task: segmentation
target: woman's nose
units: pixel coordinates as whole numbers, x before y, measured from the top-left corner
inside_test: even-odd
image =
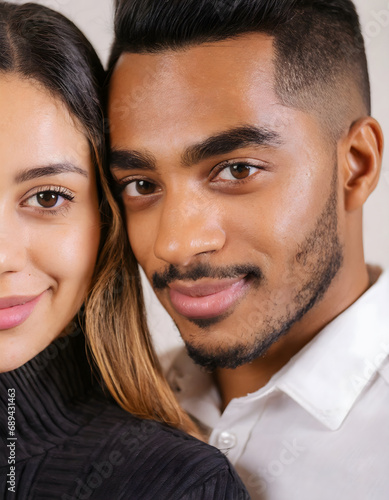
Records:
[[[7,217],[2,214],[0,218],[0,274],[11,272],[20,272],[25,268],[27,261],[27,250],[24,237],[20,228],[11,218]]]

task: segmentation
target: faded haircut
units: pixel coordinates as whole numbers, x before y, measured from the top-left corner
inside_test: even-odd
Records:
[[[210,43],[250,33],[261,33],[274,37],[275,65],[274,73],[275,91],[282,104],[316,114],[335,139],[355,120],[371,112],[370,87],[364,43],[356,8],[351,0],[116,0],[115,21],[115,38],[109,63],[109,71],[113,69],[122,52],[137,53],[156,53],[168,50],[181,50],[204,43]]]

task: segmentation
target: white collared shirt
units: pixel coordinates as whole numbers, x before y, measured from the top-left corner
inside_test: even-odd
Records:
[[[261,389],[244,397],[233,399],[221,415],[220,408],[220,397],[209,375],[196,366],[184,352],[179,355],[167,376],[182,406],[191,414],[211,430],[209,443],[224,451],[241,476],[254,500],[389,500],[389,272],[385,272],[362,297],[333,321],[296,355]]]

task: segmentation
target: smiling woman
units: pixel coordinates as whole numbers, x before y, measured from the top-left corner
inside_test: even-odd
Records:
[[[100,238],[100,218],[94,169],[86,136],[75,127],[75,122],[62,102],[51,95],[36,81],[24,79],[19,75],[10,73],[0,76],[0,148],[2,160],[0,171],[1,220],[0,239],[1,292],[0,307],[0,320],[1,372],[17,368],[40,352],[62,332],[78,311],[84,299],[93,274]]]
[[[196,427],[179,407],[157,365],[145,323],[136,261],[122,262],[123,251],[128,250],[117,207],[108,188],[103,172],[105,155],[101,90],[105,75],[93,48],[73,24],[52,10],[34,4],[16,5],[0,1],[0,407],[0,498],[37,499],[154,499],[179,500],[244,499],[249,498],[241,482],[223,454],[182,431],[198,432]],[[106,388],[110,390],[122,408],[108,396]],[[87,347],[82,328],[87,332]],[[97,361],[89,364],[88,357]]]

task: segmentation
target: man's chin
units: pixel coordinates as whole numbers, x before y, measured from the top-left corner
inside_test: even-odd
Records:
[[[206,330],[213,326],[218,325],[216,324],[220,323],[231,315],[231,312],[227,312],[227,313],[220,315],[208,318],[188,318],[188,321],[195,325],[202,330]]]
[[[266,341],[262,341],[253,346],[241,345],[236,345],[231,347],[217,348],[212,349],[194,345],[189,342],[185,342],[186,347],[188,354],[196,364],[197,364],[212,372],[219,368],[234,369],[251,362],[265,354],[270,346],[274,343],[275,339],[267,339]]]
[[[200,365],[210,371],[213,371],[219,368],[234,369],[251,362],[266,355],[270,347],[287,334],[293,325],[302,319],[305,315],[323,295],[324,291],[320,287],[315,296],[311,297],[308,304],[304,304],[291,316],[275,322],[260,330],[248,332],[246,331],[246,344],[239,343],[231,346],[221,346],[222,340],[218,346],[204,345],[198,342],[194,343],[184,340],[188,354],[196,364]],[[247,339],[251,339],[251,343],[247,343]],[[205,337],[204,344],[208,341]]]

